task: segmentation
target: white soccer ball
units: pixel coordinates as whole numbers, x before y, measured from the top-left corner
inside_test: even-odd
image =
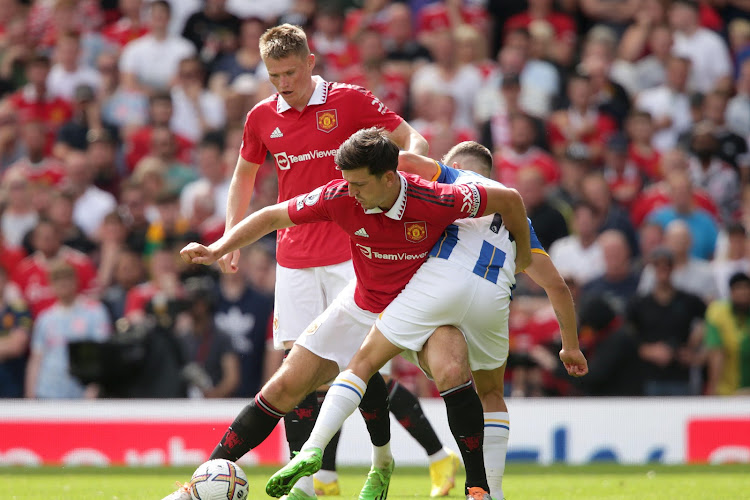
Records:
[[[248,482],[247,477],[240,467],[231,461],[223,459],[214,459],[201,464],[192,475],[190,493],[193,500],[245,500],[248,495]]]

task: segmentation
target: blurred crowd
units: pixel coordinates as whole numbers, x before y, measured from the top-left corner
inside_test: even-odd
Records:
[[[431,157],[438,159],[459,141],[476,140],[494,152],[493,177],[521,192],[538,236],[573,291],[579,314],[581,342],[592,372],[576,382],[564,376],[556,352],[559,333],[554,312],[540,289],[521,275],[512,304],[508,392],[509,396],[734,394],[750,388],[750,254],[746,232],[750,219],[750,0],[25,0],[0,1],[0,397],[59,398],[100,397],[251,397],[280,362],[280,353],[269,348],[275,276],[274,239],[265,239],[245,249],[237,275],[182,264],[177,252],[187,241],[211,242],[223,234],[227,194],[247,111],[273,93],[257,45],[266,28],[285,21],[304,27],[316,59],[316,72],[328,80],[365,86],[429,140]],[[269,161],[260,169],[251,211],[276,202],[276,168]],[[397,376],[423,396],[434,395],[432,385],[414,368],[402,361],[396,365]]]

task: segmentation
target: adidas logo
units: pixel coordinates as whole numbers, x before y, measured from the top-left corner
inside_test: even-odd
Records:
[[[271,133],[270,138],[279,138],[283,137],[283,134],[277,126],[274,131]]]
[[[357,236],[368,238],[369,238],[369,234],[366,232],[365,228],[361,228],[354,233]]]

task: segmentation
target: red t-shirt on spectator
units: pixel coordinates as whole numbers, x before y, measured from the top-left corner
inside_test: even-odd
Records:
[[[576,25],[574,20],[566,14],[557,12],[552,12],[541,20],[550,24],[554,30],[556,39],[561,40],[574,40],[576,36]],[[515,15],[508,19],[504,27],[504,32],[507,33],[515,29],[524,28],[528,28],[531,23],[536,20],[532,18],[529,12],[527,11]]]
[[[39,313],[54,304],[56,299],[48,277],[48,270],[49,262],[41,254],[37,253],[24,258],[13,271],[11,278],[19,287],[28,305],[33,317],[37,317]],[[96,285],[95,281],[97,270],[90,258],[79,251],[63,246],[60,250],[57,257],[62,259],[75,269],[78,281],[78,290],[85,293],[93,290]]]
[[[436,3],[425,6],[419,13],[417,33],[422,34],[428,32],[432,32],[454,27],[452,26],[447,7],[441,3]],[[460,13],[462,19],[465,24],[469,24],[478,29],[481,33],[485,33],[489,18],[486,10],[481,7],[475,6],[461,6]]]
[[[628,160],[635,164],[642,173],[643,174],[650,179],[657,180],[662,177],[660,170],[661,154],[653,148],[650,155],[642,154],[638,151],[632,143],[628,147]]]
[[[668,191],[663,183],[658,183],[652,185],[645,189],[633,203],[630,209],[630,217],[634,227],[638,228],[646,219],[650,213],[659,208],[671,203]],[[717,220],[719,220],[718,210],[714,202],[706,192],[698,188],[694,188],[693,195],[693,201],[695,205],[707,211]]]
[[[540,148],[532,146],[529,150],[522,154],[517,153],[510,148],[503,148],[499,154],[495,154],[495,170],[494,177],[500,182],[510,187],[517,187],[517,176],[520,169],[528,166],[532,166],[538,169],[544,177],[547,184],[557,184],[560,174],[558,166],[554,158],[546,152]]]
[[[153,126],[147,125],[134,132],[129,141],[125,146],[126,154],[126,162],[129,169],[132,172],[140,160],[148,155],[151,151],[151,139],[153,130]],[[177,150],[177,158],[183,163],[190,164],[192,159],[191,157],[194,145],[190,140],[176,133],[175,138]]]
[[[124,47],[128,43],[150,32],[149,29],[144,25],[135,26],[129,18],[121,18],[121,19],[104,27],[101,32],[102,36],[111,42],[116,44],[120,47]]]

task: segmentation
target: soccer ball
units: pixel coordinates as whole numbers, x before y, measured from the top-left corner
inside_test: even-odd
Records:
[[[245,500],[248,495],[248,482],[247,477],[240,467],[233,462],[223,459],[214,459],[201,464],[192,475],[190,492],[192,500]]]

